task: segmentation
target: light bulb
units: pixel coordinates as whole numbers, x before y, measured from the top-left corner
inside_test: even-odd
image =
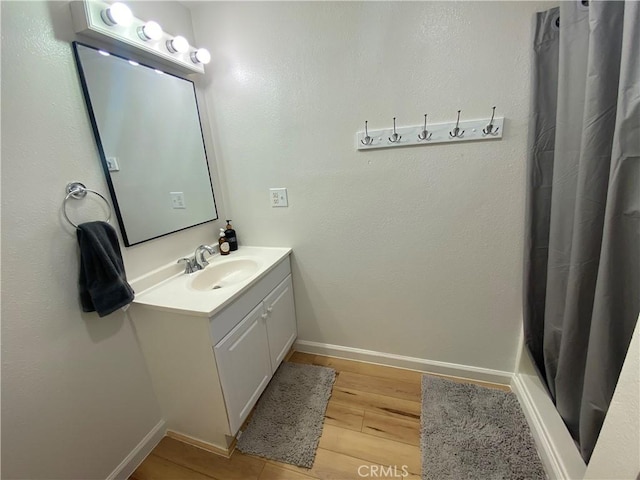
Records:
[[[194,63],[199,64],[197,63],[203,64],[207,64],[211,61],[211,56],[208,50],[203,48],[201,48],[191,53],[191,58]]]
[[[184,37],[180,36],[176,36],[171,40],[167,41],[166,45],[168,50],[172,53],[183,53],[188,51],[189,47],[189,43]]]
[[[130,9],[124,3],[116,2],[101,12],[101,17],[106,24],[111,26],[115,25],[130,26],[133,20],[133,15]]]
[[[161,27],[157,22],[153,21],[148,21],[142,26],[138,28],[138,34],[140,38],[146,41],[151,40],[157,40],[161,38],[163,34],[163,31]]]

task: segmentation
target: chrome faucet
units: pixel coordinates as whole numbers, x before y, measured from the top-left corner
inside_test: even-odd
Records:
[[[211,254],[215,254],[215,249],[208,245],[201,245],[196,248],[193,259],[187,257],[179,259],[176,263],[185,262],[185,274],[190,274],[203,269],[210,263],[204,259],[204,253],[205,251]]]
[[[201,245],[196,248],[194,255],[194,266],[196,270],[200,270],[206,267],[210,263],[204,259],[204,253],[205,251],[212,255],[215,253],[215,249],[208,245]]]

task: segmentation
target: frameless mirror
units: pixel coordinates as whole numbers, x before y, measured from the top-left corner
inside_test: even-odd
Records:
[[[218,219],[204,144],[193,82],[143,65],[92,47],[75,42],[74,50],[83,89],[96,140],[125,245],[130,246],[200,224]]]

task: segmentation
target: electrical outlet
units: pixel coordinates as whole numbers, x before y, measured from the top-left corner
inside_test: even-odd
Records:
[[[118,171],[120,170],[118,162],[117,157],[107,157],[106,160],[107,165],[109,171]]]
[[[172,207],[175,209],[186,209],[184,194],[183,192],[170,192],[171,199],[172,203]]]
[[[270,188],[270,203],[272,207],[288,207],[288,203],[287,188]]]

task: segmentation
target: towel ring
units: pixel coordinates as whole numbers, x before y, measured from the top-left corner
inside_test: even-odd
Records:
[[[89,193],[93,193],[99,197],[107,204],[108,210],[108,214],[106,222],[109,222],[111,218],[111,208],[109,202],[103,195],[96,191],[85,187],[85,185],[79,182],[71,182],[66,187],[67,194],[64,199],[63,204],[63,212],[64,216],[69,223],[77,229],[78,225],[71,221],[66,210],[67,201],[71,198],[78,199],[82,199]]]

